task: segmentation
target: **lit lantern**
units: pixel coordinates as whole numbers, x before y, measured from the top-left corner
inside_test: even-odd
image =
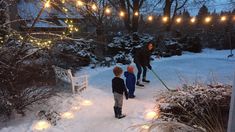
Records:
[[[81,104],[81,105],[86,106],[91,106],[92,104],[93,103],[89,100],[84,100]]]
[[[205,20],[206,23],[210,23],[212,19],[211,17],[206,17]]]
[[[165,24],[168,20],[168,16],[167,18],[166,16],[162,18],[162,20]]]
[[[222,16],[220,19],[222,23],[223,22],[227,20],[227,17],[226,16]]]
[[[70,119],[74,118],[74,117],[73,113],[69,112],[66,112],[62,114],[61,117],[65,119]]]
[[[51,127],[51,125],[48,121],[42,120],[38,121],[34,126],[33,129],[39,131],[41,131],[47,129]]]
[[[120,17],[124,17],[125,15],[126,14],[122,11],[119,13]]]
[[[181,23],[182,19],[182,17],[181,19],[180,17],[176,19],[177,24],[178,23]]]
[[[50,0],[49,0],[45,3],[45,7],[48,8],[50,7]]]
[[[153,17],[152,16],[148,16],[148,21],[152,21],[153,19]]]
[[[150,120],[156,118],[157,114],[157,113],[153,111],[149,111],[151,112],[147,112],[145,115],[145,119],[147,120]]]
[[[190,19],[190,21],[191,23],[195,23],[196,22],[196,18],[194,17]]]
[[[112,11],[108,8],[106,8],[105,11],[106,14],[110,14],[111,12]]]

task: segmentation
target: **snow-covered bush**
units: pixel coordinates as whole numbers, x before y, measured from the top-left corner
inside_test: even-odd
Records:
[[[131,59],[134,53],[134,50],[142,47],[146,44],[151,41],[155,38],[147,34],[143,34],[133,33],[132,35],[128,35],[116,37],[114,37],[112,42],[108,44],[108,51],[113,57],[114,55],[114,60],[116,63],[129,64],[131,63]]]
[[[118,37],[114,37],[112,42],[109,45],[108,43],[108,47],[110,54],[115,55],[119,53],[120,53],[120,51],[126,54],[128,54],[132,52],[133,48],[139,48],[146,44],[148,42],[153,40],[154,38],[152,36],[145,34],[139,34],[135,33],[131,35],[127,35]]]
[[[53,84],[54,78],[54,73],[51,66],[49,55],[46,51],[39,50],[29,44],[22,45],[13,40],[8,43],[4,43],[0,50],[0,96],[1,100],[0,107],[0,117],[2,121],[10,117],[14,112],[24,115],[26,109],[30,107],[32,104],[40,102],[48,98],[53,95],[53,89],[49,87],[47,88],[37,88],[39,87],[48,85]]]
[[[95,47],[92,42],[93,42],[93,40],[89,40],[79,39],[77,40],[70,40],[58,41],[50,50],[50,51],[54,65],[58,65],[67,69],[67,68],[74,67],[86,66],[93,62],[90,61],[95,61],[96,59],[95,54],[94,56],[93,51]]]
[[[229,109],[230,104],[231,92],[231,86],[227,85],[211,85],[203,86],[205,85],[199,86],[187,86],[185,85],[182,89],[176,92],[165,92],[157,97],[156,102],[159,108],[160,112],[160,116],[159,120],[171,121],[175,121],[183,123],[193,127],[201,128],[209,132],[221,131],[225,131],[227,126]]]

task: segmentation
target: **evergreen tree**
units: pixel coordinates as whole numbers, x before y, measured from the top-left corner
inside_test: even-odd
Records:
[[[190,18],[190,12],[189,14],[188,10],[184,9],[183,13],[183,17],[187,19],[188,18]]]
[[[203,5],[199,10],[197,17],[199,21],[199,22],[203,22],[203,19],[210,14],[206,5]]]

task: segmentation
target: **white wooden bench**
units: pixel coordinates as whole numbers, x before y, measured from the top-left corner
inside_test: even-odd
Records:
[[[74,94],[78,92],[80,92],[87,88],[88,86],[88,79],[87,75],[83,75],[78,77],[74,77],[72,74],[71,70],[69,69],[67,70],[60,67],[54,66],[53,64],[52,68],[53,67],[55,73],[56,79],[56,83],[59,83],[57,82],[62,81],[71,85],[72,90],[72,94],[73,92]]]

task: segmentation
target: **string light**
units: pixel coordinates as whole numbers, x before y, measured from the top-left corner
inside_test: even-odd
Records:
[[[94,4],[91,6],[92,10],[96,11],[97,10],[97,6]]]
[[[65,0],[62,0],[63,5],[65,2]]]
[[[125,15],[126,14],[122,11],[119,13],[120,17],[124,17]]]
[[[227,20],[227,17],[226,16],[222,16],[220,19],[222,23],[223,22]]]
[[[45,7],[48,8],[50,7],[50,0],[49,0],[45,3]]]
[[[140,14],[137,12],[135,12],[134,15],[137,16]]]
[[[152,21],[153,19],[153,17],[152,16],[148,16],[148,21]]]
[[[181,19],[180,17],[176,19],[177,24],[178,23],[181,23],[182,19],[182,17]]]
[[[107,8],[106,7],[105,12],[106,14],[110,14],[111,13],[111,9]]]
[[[168,17],[166,16],[162,18],[162,20],[165,24],[168,20]]]
[[[196,18],[194,17],[190,19],[190,21],[191,23],[195,23],[196,22]]]
[[[82,1],[78,0],[77,2],[77,6],[83,6],[84,4]]]
[[[208,16],[208,17],[205,18],[205,22],[207,23],[211,22],[212,18]]]

